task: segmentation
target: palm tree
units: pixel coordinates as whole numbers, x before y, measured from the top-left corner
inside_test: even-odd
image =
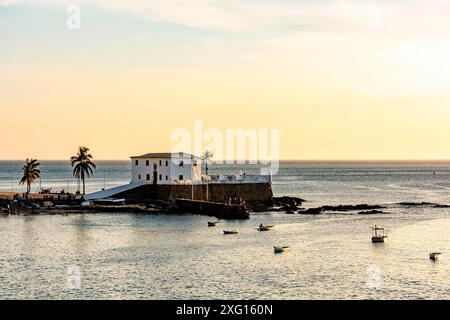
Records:
[[[73,169],[73,174],[79,181],[81,180],[83,184],[83,196],[85,193],[85,177],[89,177],[93,174],[93,170],[97,166],[92,162],[93,156],[89,152],[89,148],[80,145],[77,155],[70,157],[71,166],[75,169]]]
[[[25,193],[29,194],[31,190],[31,185],[34,181],[40,177],[40,172],[39,168],[40,164],[36,159],[26,159],[26,163],[22,168],[23,177],[21,179],[19,183],[19,185],[27,184],[27,192]]]
[[[208,175],[208,161],[214,157],[212,156],[214,156],[212,152],[208,150],[206,150],[205,152],[204,150],[203,157],[204,161],[205,159],[206,169],[206,175]]]

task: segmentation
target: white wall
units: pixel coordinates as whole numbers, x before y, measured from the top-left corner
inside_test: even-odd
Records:
[[[191,183],[192,179],[192,175],[194,177],[194,181],[201,181],[201,159],[194,159],[197,165],[191,166],[191,157],[184,157],[182,158],[176,158],[169,162],[171,163],[170,170],[172,178],[174,181],[174,183]],[[183,181],[178,180],[180,175],[183,175]],[[178,162],[183,161],[183,165],[181,168]]]
[[[145,182],[152,185],[153,181],[154,165],[156,165],[157,177],[157,184],[166,184],[171,182],[170,173],[170,159],[139,158],[135,158],[131,160],[132,171],[132,182],[139,181],[139,175],[142,176],[140,180]],[[147,180],[147,175],[150,175],[149,180]],[[138,160],[138,166],[134,163]],[[166,161],[168,161],[168,165],[166,167]],[[161,159],[161,167],[159,163]],[[162,179],[160,181],[160,174]],[[146,165],[147,161],[149,165]],[[167,175],[167,180],[165,179]]]
[[[192,178],[191,171],[190,157],[177,158],[172,161],[171,159],[141,158],[133,158],[131,162],[132,182],[144,181],[144,183],[153,184],[153,180],[154,164],[156,164],[157,178],[157,184],[186,183],[191,183]],[[194,181],[201,181],[201,159],[196,159],[197,165],[193,167],[193,173]],[[183,175],[183,181],[178,182],[180,175]],[[179,167],[179,161],[183,161],[183,166]],[[149,180],[147,180],[147,175],[150,175]],[[134,164],[137,160],[139,165]],[[148,167],[146,164],[147,160],[149,163]],[[168,164],[166,167],[166,160]],[[162,179],[160,181],[160,174]],[[159,165],[161,160],[161,166]]]

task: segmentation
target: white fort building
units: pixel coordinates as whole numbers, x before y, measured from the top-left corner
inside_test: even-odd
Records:
[[[208,175],[202,174],[202,165],[206,162],[201,158],[189,153],[150,153],[139,156],[131,156],[131,182],[126,185],[119,186],[85,195],[85,200],[103,199],[113,197],[119,194],[123,197],[125,192],[130,192],[134,189],[151,187],[150,185],[162,186],[167,185],[176,188],[183,185],[206,185],[206,199],[209,199],[208,192],[208,185],[260,185],[269,184],[269,188],[261,187],[258,192],[269,192],[268,196],[272,197],[272,192],[270,187],[271,181],[271,176],[263,175],[248,175],[240,171],[231,175]],[[247,189],[251,191],[247,194],[240,189],[229,188],[225,198],[229,197],[229,193],[235,194],[239,190],[244,198],[251,199],[250,194],[258,194],[253,192],[255,189]],[[225,193],[216,190],[215,194],[219,201],[223,200]]]
[[[202,160],[203,159],[188,153],[150,153],[139,156],[131,156],[131,182],[136,183],[140,182],[146,184],[184,184],[201,183],[202,179]]]

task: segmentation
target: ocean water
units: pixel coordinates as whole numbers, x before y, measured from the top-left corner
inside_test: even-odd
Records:
[[[273,177],[273,189],[276,196],[287,195],[298,196],[307,200],[306,207],[328,204],[383,204],[389,206],[382,215],[330,214],[316,216],[294,215],[272,212],[255,213],[247,221],[221,221],[220,227],[208,228],[206,222],[212,218],[192,215],[152,215],[110,214],[55,216],[13,216],[0,219],[0,298],[57,299],[289,299],[449,299],[450,292],[450,210],[425,207],[405,208],[396,203],[403,201],[421,201],[450,204],[450,163],[378,163],[286,162],[281,164],[279,173]],[[130,182],[129,162],[100,162],[97,172],[87,185],[89,191]],[[41,186],[66,189],[68,179],[70,192],[77,186],[66,162],[43,162]],[[20,190],[12,181],[17,180],[21,162],[0,162],[0,191]],[[383,244],[372,244],[370,227],[376,224],[389,227],[389,241]],[[210,173],[231,173],[241,169],[249,174],[258,172],[258,167],[214,165],[210,169]],[[291,252],[275,255],[272,246],[285,242],[293,247]],[[261,223],[276,224],[274,231],[258,233],[255,229]],[[440,263],[431,262],[428,257],[430,251],[440,251],[443,255]],[[222,229],[236,227],[242,231],[237,235],[223,236]]]

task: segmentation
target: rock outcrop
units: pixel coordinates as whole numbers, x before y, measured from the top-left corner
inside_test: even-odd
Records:
[[[384,214],[384,212],[380,210],[371,210],[367,211],[363,211],[357,213],[359,214],[362,215],[367,215],[380,214]]]

